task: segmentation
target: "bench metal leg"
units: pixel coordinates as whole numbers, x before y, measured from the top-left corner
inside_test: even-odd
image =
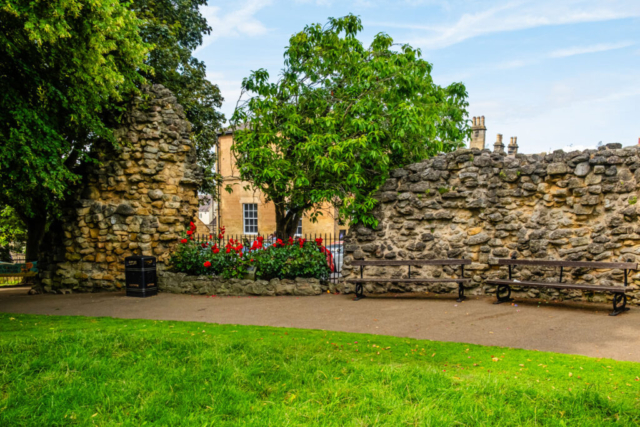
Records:
[[[629,308],[625,306],[627,302],[627,298],[625,294],[617,293],[615,295],[614,293],[613,304],[613,311],[608,315],[612,316],[616,316],[619,314],[629,310]],[[622,303],[622,305],[618,304]]]
[[[355,292],[356,296],[353,301],[357,301],[366,297],[364,296],[363,291],[363,285],[358,283],[357,285],[356,283]]]
[[[464,294],[464,288],[462,283],[459,283],[458,286],[458,299],[455,301],[460,302],[465,301],[466,297]]]
[[[514,301],[512,300],[514,299],[510,298],[511,294],[511,287],[508,285],[498,285],[496,291],[497,301],[493,304],[500,304],[505,302],[509,302]],[[505,292],[506,292],[506,296],[501,296],[501,294]]]

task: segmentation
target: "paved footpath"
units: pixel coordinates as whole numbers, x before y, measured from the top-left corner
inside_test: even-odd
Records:
[[[512,304],[493,305],[494,299],[487,297],[475,297],[462,303],[455,302],[451,295],[433,297],[421,295],[409,297],[375,296],[354,303],[352,295],[329,295],[302,297],[214,297],[165,294],[143,299],[125,297],[124,292],[62,295],[44,295],[28,296],[24,288],[0,289],[0,312],[59,315],[108,316],[119,318],[141,318],[163,320],[180,320],[216,323],[305,328],[365,333],[532,349],[640,362],[640,307],[632,307],[630,311],[616,317],[608,316],[610,305],[600,304],[553,303],[522,301]]]

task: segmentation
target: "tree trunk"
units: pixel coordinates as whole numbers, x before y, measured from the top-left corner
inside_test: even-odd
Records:
[[[299,221],[303,213],[300,211],[291,210],[287,212],[282,208],[276,205],[276,234],[278,238],[283,239],[288,239],[289,237],[293,237],[296,233]]]
[[[40,247],[46,228],[46,216],[37,216],[33,218],[28,218],[26,222],[27,228],[26,256],[25,254],[26,261],[37,261],[39,255]]]

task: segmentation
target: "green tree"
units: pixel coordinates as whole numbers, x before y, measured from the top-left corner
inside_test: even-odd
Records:
[[[24,249],[24,245],[26,241],[26,231],[22,222],[11,207],[7,206],[0,206],[0,262],[11,262],[10,251],[21,253]]]
[[[143,40],[155,46],[146,62],[155,72],[144,75],[149,82],[162,84],[174,93],[178,101],[184,108],[186,116],[192,125],[193,139],[199,164],[203,167],[205,175],[203,184],[200,190],[205,193],[215,195],[217,190],[216,181],[217,176],[214,172],[216,155],[213,149],[217,141],[217,132],[222,126],[225,118],[219,110],[223,100],[218,86],[206,80],[206,68],[203,62],[193,57],[192,53],[202,42],[203,35],[210,34],[211,29],[200,12],[200,7],[206,5],[207,0],[133,0],[131,8],[142,21],[141,32]]]
[[[38,2],[27,0],[5,0],[0,8],[0,139],[2,146],[0,153],[0,206],[11,206],[28,230],[26,257],[35,260],[48,221],[56,214],[69,186],[79,180],[78,167],[92,159],[91,149],[98,140],[115,142],[112,130],[126,104],[127,97],[138,91],[137,86],[145,81],[141,73],[150,73],[150,68],[144,62],[151,47],[140,36],[140,21],[125,2],[102,0],[87,2],[76,0],[51,0]]]
[[[390,170],[441,152],[451,151],[461,146],[469,131],[467,121],[467,91],[462,83],[454,83],[446,87],[435,85],[431,77],[432,65],[421,58],[421,52],[406,44],[394,48],[393,39],[384,33],[377,34],[368,49],[355,37],[363,28],[359,17],[350,15],[338,19],[330,18],[326,26],[315,24],[292,36],[285,51],[285,67],[279,80],[272,84],[267,72],[261,68],[242,81],[242,94],[232,120],[236,129],[233,148],[241,177],[263,192],[275,205],[278,234],[292,236],[300,218],[307,211],[314,220],[322,203],[328,202],[339,208],[341,216],[351,218],[352,222],[373,225],[377,223],[370,213],[376,202],[372,195],[388,178]]]

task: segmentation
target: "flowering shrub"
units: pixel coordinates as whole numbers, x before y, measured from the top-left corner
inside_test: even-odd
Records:
[[[257,279],[268,280],[275,278],[290,279],[301,277],[327,279],[329,274],[334,271],[333,258],[330,252],[322,244],[322,239],[317,239],[313,242],[309,242],[304,239],[296,239],[290,238],[285,242],[278,238],[273,245],[265,247],[263,237],[258,236],[248,248],[241,242],[230,239],[224,247],[219,247],[224,238],[225,228],[221,228],[217,239],[202,243],[194,242],[193,237],[195,226],[191,222],[191,228],[186,233],[187,237],[183,238],[175,253],[171,256],[171,263],[175,271],[195,275],[213,275],[225,278],[243,278],[250,268],[254,266]]]

